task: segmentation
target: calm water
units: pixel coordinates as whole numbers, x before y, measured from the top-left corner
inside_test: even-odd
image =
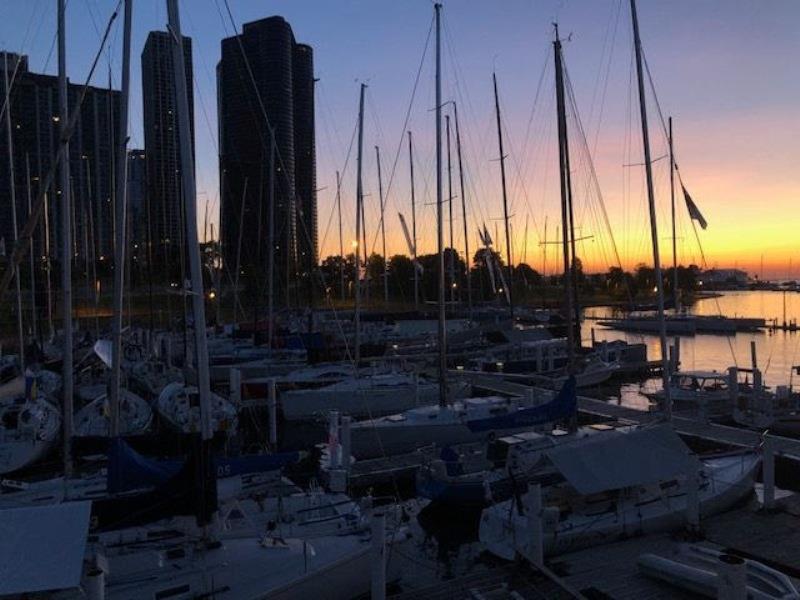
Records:
[[[750,367],[750,342],[756,341],[758,364],[762,371],[765,383],[771,386],[783,384],[800,384],[800,375],[792,377],[791,366],[800,363],[800,332],[773,332],[766,331],[755,333],[739,333],[733,336],[717,335],[682,336],[680,340],[681,366],[687,370],[704,369],[724,371],[731,366]],[[738,292],[724,292],[721,297],[700,300],[688,309],[691,314],[748,317],[760,317],[782,321],[785,301],[787,321],[793,319],[800,320],[800,294],[793,292],[761,291],[742,291]],[[661,356],[658,336],[616,331],[599,326],[594,320],[584,320],[582,327],[582,336],[586,344],[590,343],[592,327],[595,332],[595,340],[623,339],[631,342],[644,342],[648,346],[648,359],[655,360]],[[638,395],[639,385],[623,386],[622,403],[641,407],[648,405],[646,399]],[[606,317],[615,316],[611,307],[594,307],[585,310],[587,316]],[[649,381],[642,384],[649,389],[660,387],[660,381]]]

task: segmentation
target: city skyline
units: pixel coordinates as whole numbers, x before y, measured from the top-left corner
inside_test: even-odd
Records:
[[[490,74],[496,69],[508,139],[510,200],[514,217],[515,256],[540,268],[545,216],[548,220],[548,240],[553,241],[558,220],[551,64],[552,21],[557,17],[564,38],[566,63],[624,267],[650,259],[642,181],[638,115],[630,110],[630,28],[627,2],[507,2],[502,9],[476,2],[444,3],[445,98],[461,101],[471,231],[485,222],[494,235],[494,220],[502,214]],[[800,8],[789,2],[740,1],[727,3],[640,3],[643,44],[664,113],[675,115],[675,151],[685,184],[711,225],[700,236],[709,266],[737,266],[758,274],[763,254],[765,277],[787,276],[793,253],[791,222],[785,218],[800,187],[792,158],[796,153],[798,121],[793,115],[800,88],[778,61],[800,51],[800,42],[791,30]],[[366,149],[381,145],[387,201],[388,254],[407,253],[396,212],[410,216],[407,156],[401,152],[392,178],[395,155],[404,133],[403,123],[431,19],[430,3],[337,3],[335,7],[315,2],[231,3],[232,25],[222,3],[211,0],[185,16],[184,34],[195,39],[195,118],[199,216],[208,200],[214,214],[219,206],[216,146],[216,99],[214,71],[221,40],[249,21],[280,14],[291,24],[297,37],[314,48],[318,83],[317,136],[320,258],[339,252],[334,206],[336,169],[344,171],[342,192],[346,252],[354,233],[354,156],[343,169],[355,120],[359,81],[369,80]],[[429,47],[408,126],[415,134],[420,252],[432,252],[432,59]],[[31,71],[55,72],[55,58],[50,49],[55,27],[55,10],[48,4],[15,5],[0,31],[2,47],[30,55]],[[73,83],[82,82],[114,2],[96,2],[67,7],[68,72]],[[576,188],[577,221],[590,240],[577,250],[590,270],[603,270],[614,264],[595,201]],[[161,2],[135,5],[133,55],[138,57],[148,30],[163,29],[167,17]],[[377,185],[372,152],[365,153],[368,243],[372,250],[378,225]],[[662,258],[670,265],[667,173],[658,165],[657,196]],[[143,147],[141,85],[133,63],[130,147]],[[703,264],[680,197],[680,262]],[[654,103],[650,104],[650,127],[654,140],[654,158],[665,154]],[[112,79],[117,83],[121,34],[117,23],[111,35]],[[102,87],[107,79],[107,60],[104,55],[93,83]],[[460,220],[454,226],[456,247],[462,246]],[[554,251],[548,258],[548,272],[556,268]],[[539,97],[532,121],[529,116],[539,88]],[[527,244],[522,237],[528,219]],[[11,31],[9,23],[25,24]]]

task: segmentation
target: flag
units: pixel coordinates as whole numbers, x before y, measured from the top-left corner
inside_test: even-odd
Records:
[[[682,188],[687,208],[691,219],[698,222],[702,229],[706,229],[708,225],[706,220],[701,213],[699,209],[692,199],[685,187],[682,184]]]

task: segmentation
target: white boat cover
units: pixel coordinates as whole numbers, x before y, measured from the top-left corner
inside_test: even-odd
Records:
[[[107,367],[111,368],[113,360],[113,352],[111,340],[99,339],[95,343],[93,348],[94,352]]]
[[[91,502],[70,502],[44,506],[0,510],[0,596],[72,588],[77,587],[80,583],[89,526]]]
[[[616,431],[590,437],[581,444],[566,444],[548,451],[547,455],[554,465],[573,487],[581,494],[590,494],[665,481],[686,473],[692,461],[698,461],[669,425],[661,425],[653,427],[644,428],[625,433]]]

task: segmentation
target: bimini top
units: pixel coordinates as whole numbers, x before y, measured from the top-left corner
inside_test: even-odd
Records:
[[[69,502],[52,505],[0,510],[0,596],[73,588],[80,584],[92,502]]]
[[[698,461],[668,424],[633,430],[627,433],[618,431],[590,437],[578,444],[564,444],[546,452],[556,468],[579,493],[590,494],[659,482],[672,479],[687,472],[691,463]]]

